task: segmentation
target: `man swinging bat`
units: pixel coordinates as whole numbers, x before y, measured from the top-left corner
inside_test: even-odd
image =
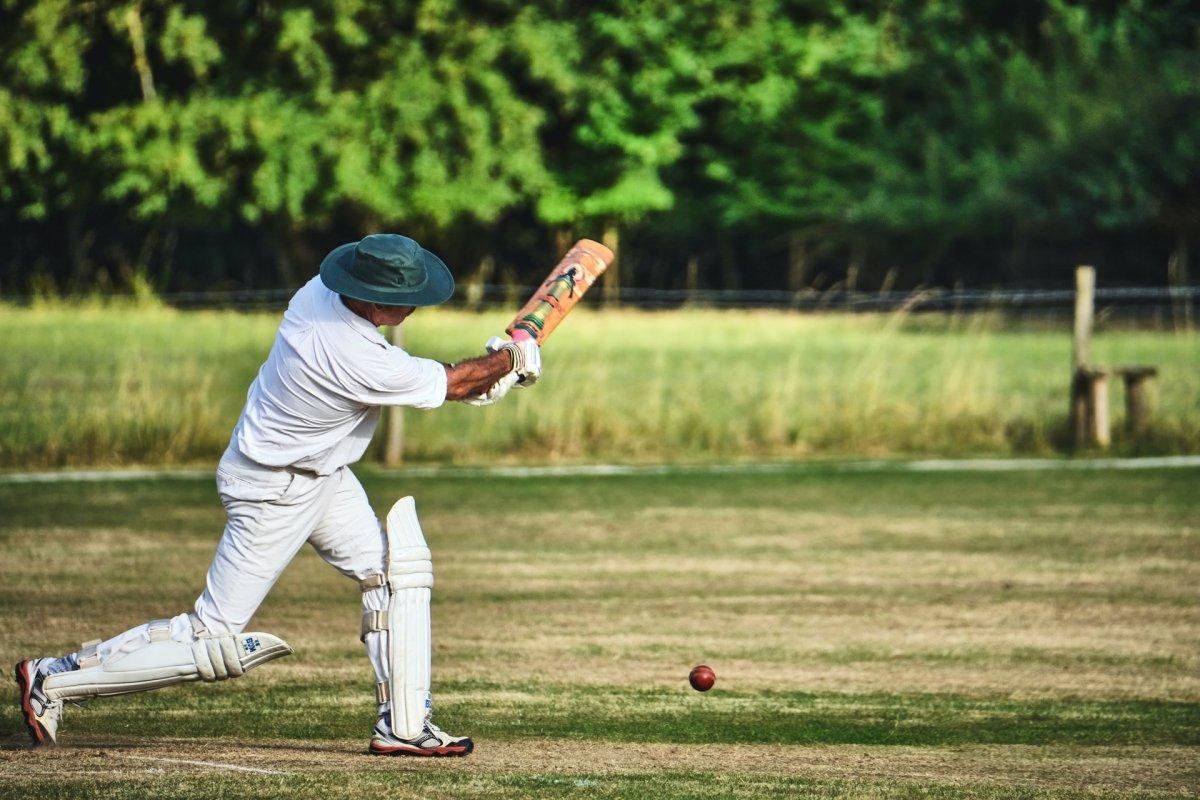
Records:
[[[349,465],[360,458],[370,442],[383,405],[401,405],[432,409],[451,399],[479,406],[495,403],[516,385],[531,386],[541,374],[539,344],[577,300],[545,302],[536,295],[509,328],[513,340],[492,337],[484,355],[451,365],[413,356],[387,342],[376,326],[401,324],[417,307],[439,305],[453,294],[454,280],[442,260],[405,236],[381,234],[337,247],[322,262],[319,273],[290,300],[269,355],[248,391],[247,401],[217,470],[217,487],[228,520],[193,611],[145,623],[106,640],[92,640],[68,656],[24,660],[15,665],[22,713],[35,745],[55,744],[65,702],[143,691],[189,681],[234,679],[258,665],[294,652],[288,644],[272,634],[243,632],[278,577],[305,542],[362,589],[361,637],[376,675],[378,716],[369,750],[380,755],[465,756],[474,748],[470,738],[450,736],[431,721],[430,671],[431,665],[430,596],[433,580],[431,558],[410,496],[397,501],[381,526]],[[556,269],[586,264],[578,286],[581,294],[613,257],[609,250],[585,240]]]

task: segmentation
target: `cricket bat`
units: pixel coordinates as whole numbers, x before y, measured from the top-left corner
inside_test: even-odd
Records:
[[[613,251],[601,244],[588,239],[581,239],[567,252],[505,330],[513,340],[534,338],[540,346],[614,259]]]

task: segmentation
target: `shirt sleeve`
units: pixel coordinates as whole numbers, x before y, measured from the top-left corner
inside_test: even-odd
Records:
[[[355,398],[369,405],[397,405],[428,409],[437,408],[445,402],[447,389],[447,374],[444,364],[435,360],[412,356],[402,349],[391,345],[380,349],[363,366],[361,397]]]

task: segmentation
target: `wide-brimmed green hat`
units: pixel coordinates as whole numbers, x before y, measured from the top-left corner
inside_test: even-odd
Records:
[[[341,245],[329,253],[320,265],[320,279],[331,290],[347,297],[374,303],[391,305],[427,306],[439,304],[450,298],[454,291],[454,279],[445,263],[436,255],[422,247],[412,239],[398,234],[372,234],[359,241]]]

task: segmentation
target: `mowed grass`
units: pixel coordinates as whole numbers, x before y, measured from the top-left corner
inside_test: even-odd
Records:
[[[69,708],[59,751],[24,750],[10,682],[1,714],[0,796],[209,797],[248,793],[300,797],[694,797],[1188,797],[1200,787],[1200,503],[1195,492],[1200,470],[967,474],[849,473],[810,466],[785,472],[514,479],[477,477],[406,478],[403,472],[363,472],[364,485],[380,513],[402,494],[414,493],[435,558],[435,718],[449,730],[475,736],[479,750],[466,761],[421,763],[375,759],[363,754],[373,716],[372,676],[358,639],[358,590],[306,549],[291,565],[251,626],[286,637],[298,653],[226,684],[187,686]],[[78,642],[188,608],[201,585],[223,518],[210,481],[180,478],[141,482],[0,484],[0,659],[72,650]],[[702,661],[716,668],[718,686],[704,695],[687,688],[686,671]]]
[[[1067,329],[1014,327],[996,316],[810,315],[782,312],[683,311],[656,313],[578,309],[545,348],[545,377],[534,390],[519,392],[489,410],[454,405],[434,412],[406,411],[406,457],[415,461],[576,460],[662,461],[835,456],[1046,454],[1064,449],[1071,340]],[[255,373],[270,349],[278,313],[178,312],[163,307],[82,305],[0,306],[0,468],[203,462],[222,452]],[[1116,453],[1200,452],[1200,335],[1145,331],[1107,331],[1097,336],[1094,356],[1099,363],[1144,363],[1160,367],[1158,409],[1151,430],[1134,441],[1124,434],[1121,389],[1112,386]],[[508,314],[423,310],[405,324],[411,352],[450,361],[480,352],[483,341],[506,324]]]

